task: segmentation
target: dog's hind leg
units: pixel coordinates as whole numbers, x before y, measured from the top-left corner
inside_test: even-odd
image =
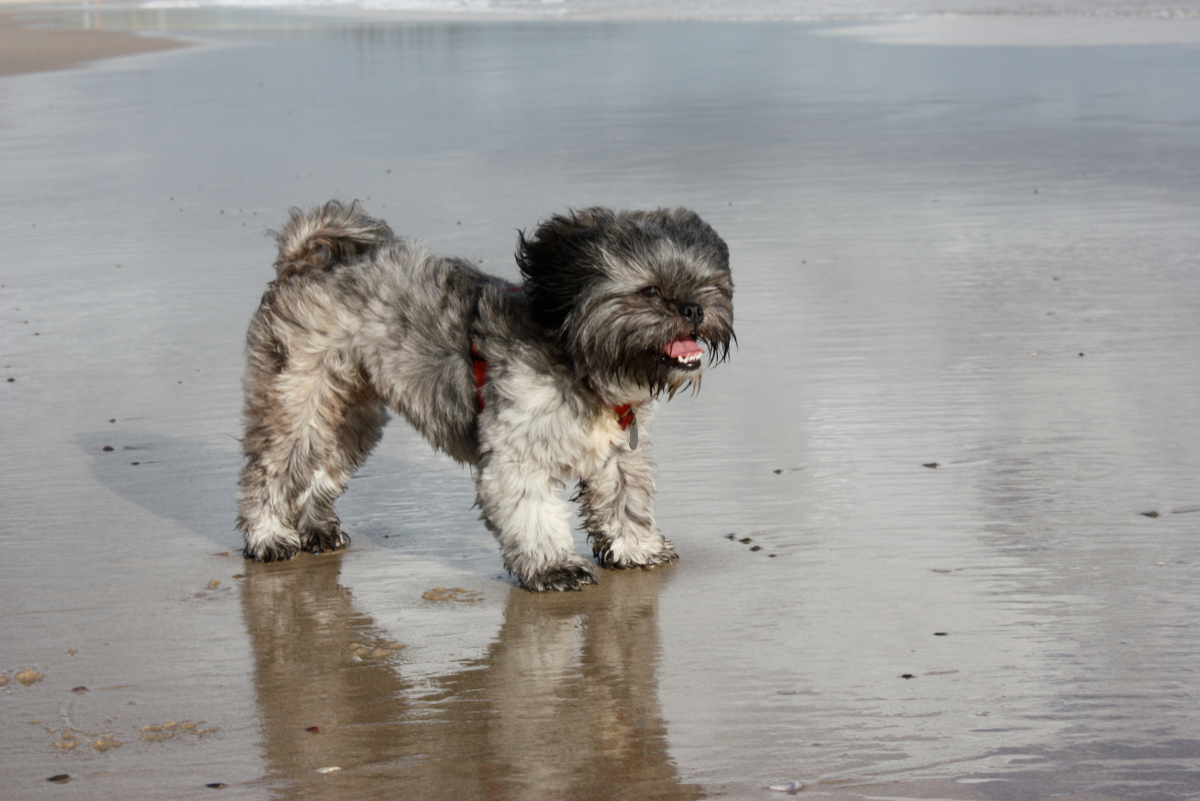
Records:
[[[333,437],[323,445],[323,452],[314,454],[317,465],[308,486],[297,500],[297,529],[303,549],[315,553],[339,549],[349,544],[349,536],[342,531],[339,518],[334,509],[334,502],[344,491],[351,475],[360,467],[379,440],[388,418],[382,401],[364,378],[338,395],[337,399],[327,398],[325,404],[328,411],[328,422],[332,424]]]
[[[242,444],[247,461],[242,471],[237,528],[245,535],[244,556],[266,562],[291,558],[302,548],[319,552],[344,546],[348,540],[341,531],[332,504],[344,489],[348,479],[376,443],[386,418],[380,401],[356,367],[340,366],[336,356],[327,352],[301,351],[289,354],[286,347],[258,317],[251,326],[246,391],[246,433]]]
[[[585,519],[585,527],[596,558],[603,567],[614,568],[652,567],[678,559],[673,543],[664,538],[655,526],[654,494],[656,483],[656,471],[645,446],[632,450],[622,442],[615,445],[608,459],[596,472],[581,481],[577,496]]]
[[[295,429],[289,411],[287,384],[288,353],[285,345],[274,332],[265,315],[261,312],[251,320],[247,344],[247,370],[245,378],[245,432],[241,445],[246,459],[240,475],[239,510],[236,527],[244,536],[244,557],[263,561],[287,560],[300,550],[300,539],[290,507],[288,474]]]
[[[241,472],[237,526],[244,536],[243,554],[247,558],[268,562],[289,559],[299,551],[301,545],[289,499],[289,483],[286,478],[287,446],[283,438],[271,438],[270,422],[252,421],[248,425],[244,443],[257,442],[265,446],[253,451],[246,450],[247,461]]]

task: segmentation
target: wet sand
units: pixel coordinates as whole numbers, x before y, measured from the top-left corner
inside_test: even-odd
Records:
[[[1200,50],[1188,45],[989,47],[882,43],[874,26],[722,24],[381,21],[246,11],[102,11],[103,28],[200,40],[200,46],[0,79],[2,363],[0,639],[0,724],[5,798],[217,798],[280,798],[778,798],[764,786],[793,779],[821,798],[1200,798],[1198,530],[1200,523],[1200,231],[1194,223],[1200,174]],[[474,510],[470,477],[396,422],[338,506],[355,542],[345,553],[265,566],[242,562],[232,526],[238,454],[242,333],[271,271],[272,245],[263,235],[288,209],[332,197],[358,198],[397,229],[512,278],[514,232],[567,205],[692,205],[725,236],[733,252],[739,349],[698,394],[663,405],[650,435],[660,470],[659,521],[683,556],[665,571],[603,574],[601,586],[567,596],[535,596],[514,588]]]
[[[88,28],[35,27],[47,18],[56,22],[62,17],[59,13],[50,15],[16,5],[0,5],[0,76],[65,69],[101,59],[172,49],[185,46],[183,42],[140,36],[124,31],[111,31]],[[90,15],[98,19],[99,13]]]

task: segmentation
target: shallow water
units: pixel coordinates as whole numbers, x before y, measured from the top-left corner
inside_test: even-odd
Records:
[[[861,798],[1200,798],[1197,644],[1200,501],[1200,230],[1195,223],[1200,170],[1200,51],[1192,47],[993,48],[901,47],[826,35],[822,25],[386,21],[159,10],[110,20],[199,38],[203,47],[0,81],[4,378],[3,597],[3,675],[35,666],[47,679],[0,688],[7,797],[210,797],[212,781],[229,797],[762,798],[773,781],[803,780],[809,793]],[[474,510],[470,476],[396,424],[339,505],[355,546],[345,554],[257,567],[232,556],[242,334],[270,271],[271,245],[260,233],[299,205],[356,196],[400,231],[512,277],[513,232],[569,205],[690,205],[715,225],[733,252],[739,348],[698,393],[663,406],[652,431],[660,473],[659,521],[684,557],[666,571],[602,575],[603,586],[561,598],[515,590]],[[147,740],[142,727],[202,720],[219,731]],[[86,746],[105,733],[126,744],[101,754]],[[68,729],[82,745],[57,749]]]

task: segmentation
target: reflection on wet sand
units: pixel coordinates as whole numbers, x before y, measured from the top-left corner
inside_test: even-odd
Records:
[[[447,798],[548,799],[629,798],[695,799],[704,796],[699,787],[681,784],[667,751],[666,727],[659,707],[655,672],[659,655],[656,609],[661,573],[608,573],[602,586],[580,593],[536,595],[514,588],[508,596],[504,623],[485,657],[418,690],[404,678],[403,646],[356,609],[351,592],[339,584],[341,554],[300,558],[281,565],[248,564],[242,591],[243,612],[255,655],[255,685],[267,764],[266,781],[283,798]],[[320,774],[328,766],[343,770]]]

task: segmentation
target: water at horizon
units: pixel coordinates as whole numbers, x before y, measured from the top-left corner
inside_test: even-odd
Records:
[[[1165,18],[1200,18],[1200,3],[1195,0],[1168,0],[1151,4],[1132,5],[1122,0],[1000,0],[793,0],[146,0],[140,7],[151,9],[220,7],[233,8],[272,8],[382,11],[442,15],[486,15],[538,18],[767,20],[831,20],[897,18],[945,15],[1008,16],[1012,15]]]

